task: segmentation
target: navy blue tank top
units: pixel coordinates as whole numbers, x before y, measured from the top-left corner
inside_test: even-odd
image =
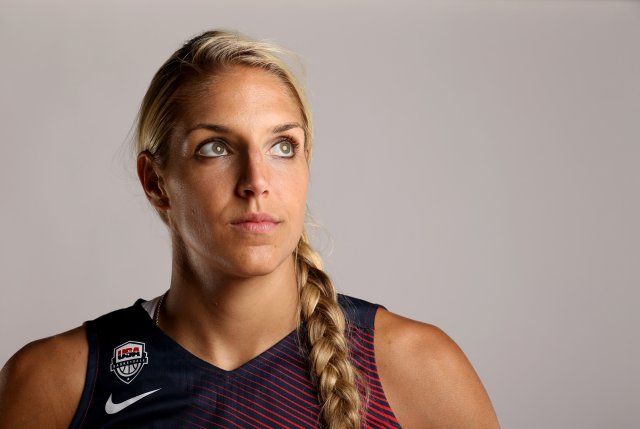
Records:
[[[311,381],[307,363],[300,350],[297,331],[292,332],[269,349],[236,369],[227,371],[205,362],[187,351],[158,328],[142,305],[144,301],[138,300],[133,306],[112,312],[86,324],[89,347],[89,358],[85,385],[79,406],[70,428],[295,428],[300,429],[319,428],[319,408],[316,390]],[[378,305],[339,294],[339,302],[347,317],[349,328],[349,342],[353,361],[368,384],[369,396],[362,428],[400,428],[384,394],[377,372],[374,351],[374,319]]]

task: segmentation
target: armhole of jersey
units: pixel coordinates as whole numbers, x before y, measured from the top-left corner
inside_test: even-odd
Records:
[[[398,426],[396,427],[401,427],[396,415],[389,402],[381,380],[378,371],[378,363],[376,349],[378,332],[375,328],[375,319],[377,315],[379,309],[388,310],[383,305],[377,305],[373,310],[370,315],[371,319],[371,329],[373,344],[372,348],[373,356],[373,361],[375,372],[375,376],[379,384],[380,392],[384,402],[383,404],[386,409],[385,413],[388,419],[392,420]]]
[[[78,429],[82,427],[85,418],[91,402],[96,381],[99,355],[98,350],[98,338],[95,325],[92,321],[85,322],[85,327],[88,344],[88,357],[87,368],[84,387],[78,406],[71,423],[68,429]]]
[[[361,357],[354,357],[362,363],[367,363],[361,368],[366,368],[363,373],[370,383],[370,389],[377,392],[374,396],[370,396],[367,406],[367,415],[371,415],[369,423],[366,427],[378,427],[371,424],[381,420],[386,427],[397,428],[401,427],[394,412],[389,403],[378,373],[378,365],[376,353],[376,340],[378,333],[375,327],[375,319],[379,309],[387,310],[384,306],[348,296],[339,295],[339,301],[352,328],[350,331],[352,344],[358,348],[358,342],[364,351]]]
[[[377,315],[377,314],[380,309],[387,310],[385,306],[379,304],[375,304],[375,305],[370,311],[370,315],[368,316],[369,320],[369,327],[375,331],[375,319]]]

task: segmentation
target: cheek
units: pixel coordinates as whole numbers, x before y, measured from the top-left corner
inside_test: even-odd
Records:
[[[181,229],[185,227],[194,231],[201,232],[207,228],[207,220],[218,217],[217,216],[223,203],[223,195],[219,195],[221,191],[220,181],[212,180],[204,180],[203,177],[197,178],[187,176],[178,178],[172,181],[169,188],[170,192],[170,207],[169,215],[174,221],[177,227]]]
[[[295,211],[304,213],[306,206],[308,189],[309,175],[306,165],[303,167],[298,168],[287,180],[287,194],[290,199],[291,206],[294,206],[298,209]]]
[[[308,173],[303,174],[298,176],[292,180],[292,189],[290,189],[291,205],[295,214],[296,232],[301,234],[304,228],[305,217],[307,209],[308,179]]]

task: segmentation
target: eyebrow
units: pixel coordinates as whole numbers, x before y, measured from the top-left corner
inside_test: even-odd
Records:
[[[288,123],[278,126],[273,129],[273,134],[284,132],[294,128],[303,128],[302,125],[296,122],[291,122],[293,123]]]
[[[223,133],[227,133],[231,131],[230,128],[220,125],[204,123],[199,123],[192,127],[187,130],[186,135],[188,135],[194,131],[201,129],[204,129],[217,132]]]
[[[186,135],[188,135],[194,131],[201,129],[204,129],[216,132],[225,133],[231,132],[230,128],[222,125],[205,123],[199,123],[192,127],[187,130]],[[292,123],[287,123],[274,127],[271,131],[275,134],[287,131],[294,128],[303,128],[302,125],[296,122],[290,122]]]

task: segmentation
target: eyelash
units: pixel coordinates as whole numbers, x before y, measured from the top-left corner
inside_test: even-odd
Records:
[[[275,146],[284,142],[288,143],[291,145],[292,155],[286,158],[291,158],[295,157],[298,152],[299,147],[299,143],[294,139],[287,136],[284,136],[275,143],[272,147],[276,147]]]
[[[226,142],[217,138],[209,140],[208,140],[207,140],[202,143],[198,145],[195,151],[195,154],[203,158],[214,158],[211,156],[203,155],[199,152],[203,149],[202,148],[209,144],[214,143],[220,144],[220,145],[224,146],[227,151],[230,151]]]
[[[288,136],[283,136],[271,146],[271,148],[275,147],[275,146],[284,142],[291,144],[292,155],[289,157],[281,157],[284,158],[291,158],[295,157],[298,151],[300,144],[294,139]],[[218,138],[208,140],[200,144],[196,149],[195,153],[201,157],[206,158],[216,158],[212,156],[201,155],[199,152],[206,145],[212,143],[217,143],[223,145],[228,152],[229,150],[229,146],[225,141]],[[224,154],[219,156],[225,156]]]

